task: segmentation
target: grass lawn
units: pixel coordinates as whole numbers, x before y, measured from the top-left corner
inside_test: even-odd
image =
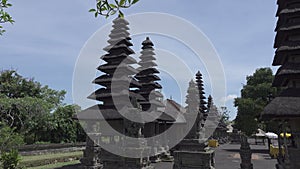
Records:
[[[82,151],[78,151],[76,152],[61,153],[49,154],[42,155],[28,156],[22,156],[22,160],[20,161],[24,162],[31,161],[39,160],[50,159],[63,157],[74,156],[82,155],[83,153]]]
[[[29,156],[22,156],[22,159],[19,165],[28,168],[32,167],[33,168],[37,168],[41,169],[45,167],[46,168],[52,168],[59,167],[67,165],[74,164],[78,163],[78,159],[82,157],[83,156],[83,152],[81,151],[75,151],[77,152],[58,153],[41,155]]]
[[[34,167],[30,167],[26,169],[50,169],[57,168],[69,165],[79,164],[81,162],[78,160],[74,160],[76,161],[64,162],[53,164],[42,166]]]

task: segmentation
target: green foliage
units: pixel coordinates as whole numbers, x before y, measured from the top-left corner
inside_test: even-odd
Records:
[[[5,9],[10,7],[12,6],[11,4],[6,1],[8,0],[0,0],[0,24],[9,23],[13,24],[14,22],[14,21],[10,15],[8,15],[10,14],[6,12]],[[6,31],[4,30],[2,25],[0,25],[0,35],[1,35]]]
[[[23,144],[23,137],[19,134],[13,131],[16,129],[12,128],[11,128],[3,122],[0,122],[0,152],[5,152],[7,150],[15,148],[15,147]]]
[[[0,160],[2,163],[3,169],[16,169],[18,165],[21,160],[21,156],[20,158],[18,151],[14,149],[11,150],[7,152],[3,152],[2,151]]]
[[[39,123],[35,120],[39,118],[40,118],[50,112],[52,105],[50,104],[46,101],[42,99],[29,97],[26,97],[22,98],[0,98],[0,112],[1,110],[0,118],[1,120],[6,122],[9,126],[14,127],[16,127],[17,131],[22,132],[26,129],[30,129],[36,127],[35,123]],[[43,125],[43,122],[39,124]]]
[[[98,17],[98,15],[104,16],[107,18],[110,16],[115,14],[118,13],[120,17],[124,17],[124,15],[121,9],[128,8],[130,7],[139,1],[140,0],[115,0],[111,2],[110,0],[97,0],[96,3],[96,8],[91,9],[88,11],[94,13],[95,17]]]
[[[235,98],[235,105],[238,109],[238,113],[235,122],[235,127],[243,132],[248,135],[255,133],[257,129],[260,124],[259,119],[260,114],[268,103],[270,94],[276,96],[278,92],[278,89],[272,87],[272,82],[274,77],[271,68],[261,68],[256,70],[254,74],[250,76],[247,76],[247,84],[243,86],[243,88],[241,91],[241,98]]]
[[[66,92],[67,91],[61,90],[63,91],[58,91],[51,89],[46,85],[47,86],[42,86],[39,82],[35,82],[33,78],[25,78],[20,75],[14,70],[6,70],[1,72],[0,73],[0,89],[1,97],[14,98],[21,98],[28,97],[39,98],[44,100],[52,105],[51,109],[54,109],[61,104],[63,99],[64,99]]]
[[[228,111],[227,107],[221,107],[221,111],[220,114],[221,112],[220,123],[228,124],[227,125],[230,123],[229,118],[230,118],[229,113],[229,109]]]
[[[1,158],[0,156],[1,167],[5,169],[15,169],[19,163],[20,161],[20,157],[18,153],[18,151],[16,151],[16,147],[23,144],[23,137],[19,134],[13,131],[15,130],[14,128],[10,128],[8,125],[3,122],[0,122],[0,148]]]
[[[51,141],[55,143],[68,142],[76,142],[78,137],[80,138],[85,137],[84,133],[79,123],[78,122],[73,120],[72,118],[80,107],[79,107],[75,105],[66,105],[68,106],[60,107],[54,112],[52,117],[53,119],[54,128],[52,132],[51,139],[52,137]]]
[[[70,106],[63,106],[62,102],[66,91],[58,91],[51,89],[47,86],[43,86],[38,82],[37,82],[32,79],[25,78],[20,75],[14,70],[0,71],[0,120],[5,122],[17,132],[24,135],[24,140],[28,145],[39,141],[50,142],[67,142],[84,141],[85,134],[78,122],[74,121],[71,119],[75,112],[78,106],[68,105]]]

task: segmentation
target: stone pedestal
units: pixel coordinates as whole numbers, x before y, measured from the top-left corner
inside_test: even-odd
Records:
[[[151,165],[150,167],[149,159],[147,158],[130,158],[119,156],[103,150],[102,153],[103,169],[154,169]],[[141,151],[139,150],[128,150],[128,149],[125,151]]]
[[[178,146],[178,150],[174,151],[174,162],[173,169],[214,169],[214,151],[208,147],[206,142],[201,143],[199,140],[195,139],[184,139]]]
[[[174,154],[174,162],[173,169],[214,169],[214,160],[213,162],[214,156],[214,151],[210,150],[206,151],[202,151],[204,152],[196,151],[175,151]]]
[[[122,145],[110,145],[119,147],[119,151],[121,156],[117,155],[114,154],[105,150],[101,150],[101,160],[103,163],[103,169],[154,169],[152,168],[154,167],[150,166],[149,157],[147,157],[151,149],[147,145],[146,141],[142,138],[139,139],[135,138],[127,138],[129,139],[123,138],[127,141],[123,140]],[[137,158],[128,158],[130,157],[134,157],[137,156]]]
[[[100,157],[101,153],[101,147],[95,144],[93,140],[88,137],[87,136],[86,149],[84,151],[83,157],[84,158],[80,159],[82,165],[84,169],[102,169],[103,166],[102,166]]]
[[[246,136],[242,136],[241,139],[241,146],[240,150],[241,162],[240,167],[241,165],[241,169],[253,169],[253,164],[251,162],[252,156],[252,152],[250,148],[250,146],[247,140],[247,137]]]

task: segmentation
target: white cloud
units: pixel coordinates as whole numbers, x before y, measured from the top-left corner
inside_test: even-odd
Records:
[[[227,95],[227,96],[222,98],[221,101],[221,102],[225,102],[226,103],[230,101],[232,101],[239,96],[236,95],[234,94],[231,94]]]

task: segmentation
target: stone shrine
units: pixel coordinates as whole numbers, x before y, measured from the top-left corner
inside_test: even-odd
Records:
[[[138,109],[137,100],[138,95],[132,91],[132,88],[140,88],[141,86],[137,80],[133,77],[138,71],[130,65],[138,63],[129,55],[134,54],[134,51],[129,47],[133,45],[130,41],[128,22],[124,18],[118,17],[113,22],[113,28],[109,36],[110,38],[108,41],[109,45],[103,49],[108,53],[101,57],[106,63],[98,67],[98,70],[102,72],[103,74],[95,79],[93,83],[104,86],[91,94],[88,98],[103,102],[101,104],[93,106],[79,113],[79,119],[84,119],[87,121],[93,119],[97,122],[95,128],[99,128],[101,136],[96,136],[100,138],[100,142],[105,143],[112,148],[118,148],[118,152],[122,154],[121,156],[101,148],[100,159],[104,169],[147,169],[152,168],[150,165],[149,159],[143,156],[143,152],[147,153],[151,149],[145,145],[146,143],[143,138],[141,131],[143,127],[142,123],[134,122],[124,117],[132,117],[138,119],[143,119],[140,116],[140,110]],[[106,130],[104,121],[106,121],[110,127],[119,133],[119,135],[112,135],[112,133]],[[140,153],[140,158],[130,158],[129,156],[135,153]],[[93,138],[94,141],[98,138]]]
[[[241,165],[241,169],[253,169],[253,164],[251,162],[252,156],[252,152],[246,136],[244,135],[242,135],[241,138],[241,143],[240,152],[241,162],[240,167]]]
[[[162,80],[157,76],[160,72],[155,68],[157,65],[155,62],[156,58],[153,56],[155,55],[153,46],[155,46],[148,36],[142,43],[142,49],[140,58],[141,60],[137,63],[141,66],[137,69],[138,73],[134,76],[140,82],[141,86],[137,92],[142,98],[137,101],[141,105],[143,112],[148,113],[152,116],[157,117],[155,121],[146,123],[144,126],[144,133],[143,133],[146,138],[152,137],[163,132],[164,128],[165,128],[166,122],[174,122],[175,120],[171,117],[160,110],[166,106],[163,103],[163,96],[159,90],[163,88],[157,81]],[[158,162],[162,159],[160,159],[161,154],[168,155],[168,147],[167,140],[164,140],[164,142],[159,142],[152,139],[151,145],[151,149],[152,153],[150,154],[156,154],[149,159],[153,162]]]
[[[207,116],[205,110],[207,109],[205,105],[207,101],[204,101],[205,96],[204,96],[202,76],[199,71],[196,76],[197,84],[195,84],[192,80],[189,84],[188,93],[186,102],[188,106],[187,105],[185,116],[187,120],[187,126],[191,129],[186,138],[181,141],[176,147],[176,151],[174,151],[174,162],[173,169],[195,169],[193,168],[202,169],[214,169],[214,151],[209,148],[207,142],[207,138],[205,138],[205,131],[203,126]],[[196,118],[195,123],[190,125],[190,123],[195,116]]]

